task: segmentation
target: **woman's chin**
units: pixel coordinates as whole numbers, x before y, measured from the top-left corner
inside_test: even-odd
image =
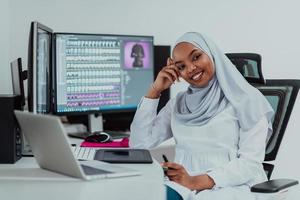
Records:
[[[203,88],[207,86],[209,82],[210,81],[200,80],[198,81],[196,81],[190,82],[191,85],[195,87]]]

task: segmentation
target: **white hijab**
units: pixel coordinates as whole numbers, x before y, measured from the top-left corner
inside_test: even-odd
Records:
[[[176,97],[175,117],[180,121],[187,125],[203,125],[220,112],[225,109],[229,101],[234,108],[240,125],[243,130],[248,130],[255,126],[262,117],[265,116],[269,122],[268,139],[272,132],[272,124],[271,120],[274,113],[272,108],[264,96],[255,88],[249,84],[222,51],[209,39],[207,37],[195,32],[187,32],[177,40],[174,47],[181,42],[187,42],[192,44],[208,55],[214,64],[216,74],[205,88],[200,88],[190,85],[187,90],[187,91],[179,93]]]

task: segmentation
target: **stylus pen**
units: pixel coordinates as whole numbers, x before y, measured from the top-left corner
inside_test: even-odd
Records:
[[[164,162],[169,162],[166,156],[164,154],[162,155]]]

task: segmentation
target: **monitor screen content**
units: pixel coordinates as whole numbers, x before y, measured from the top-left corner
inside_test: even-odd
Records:
[[[55,51],[55,110],[57,114],[76,113],[85,113],[108,112],[132,110],[136,109],[141,97],[145,95],[154,78],[153,43],[153,36],[135,36],[115,35],[56,33],[54,37]]]
[[[51,110],[51,75],[50,77],[51,72],[52,46],[52,30],[49,28],[37,22],[32,22],[31,29],[29,44],[28,67],[28,96],[29,110],[35,113],[49,113]]]

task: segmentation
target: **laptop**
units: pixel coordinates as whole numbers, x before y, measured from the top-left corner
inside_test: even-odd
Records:
[[[36,158],[37,162],[41,168],[81,179],[90,180],[102,178],[112,178],[119,177],[140,175],[141,173],[133,169],[117,166],[113,164],[103,162],[95,160],[78,161],[74,155],[63,126],[59,118],[54,116],[36,114],[14,110],[15,114],[21,128],[22,132],[30,145],[32,149],[34,157]]]

